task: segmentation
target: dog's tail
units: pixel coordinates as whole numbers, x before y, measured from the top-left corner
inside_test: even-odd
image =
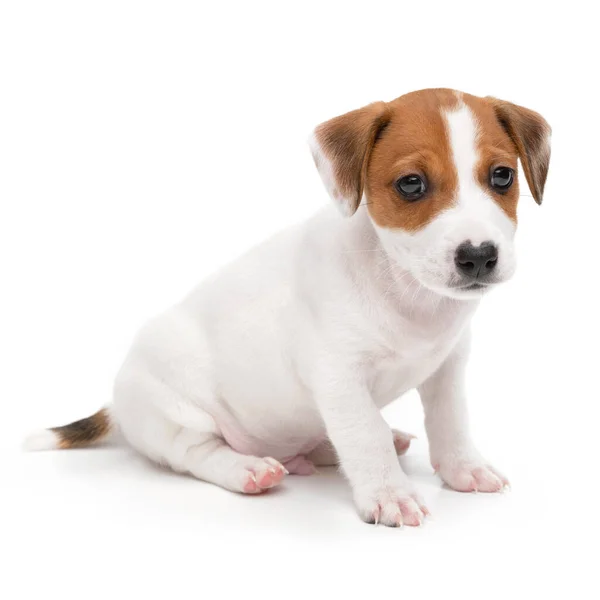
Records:
[[[32,434],[26,439],[23,446],[25,450],[32,451],[79,448],[87,447],[105,439],[116,430],[116,424],[110,414],[109,408],[105,407],[91,416],[62,426],[39,431]]]

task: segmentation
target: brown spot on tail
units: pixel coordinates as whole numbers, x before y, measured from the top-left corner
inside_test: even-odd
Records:
[[[62,449],[79,448],[88,446],[102,439],[107,436],[111,429],[111,423],[108,411],[106,409],[102,409],[91,416],[60,427],[56,427],[51,429],[59,438],[58,447]]]

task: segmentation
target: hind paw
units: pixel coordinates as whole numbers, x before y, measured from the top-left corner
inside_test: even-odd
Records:
[[[394,444],[396,451],[397,455],[402,455],[406,453],[413,439],[416,439],[416,436],[394,429],[392,429],[393,439]]]
[[[244,479],[242,486],[242,492],[249,494],[258,494],[280,484],[288,471],[281,463],[270,457],[258,460],[256,464],[245,470]]]
[[[306,476],[311,475],[317,472],[314,463],[303,456],[299,455],[291,459],[283,462],[285,467],[291,474],[302,475]]]

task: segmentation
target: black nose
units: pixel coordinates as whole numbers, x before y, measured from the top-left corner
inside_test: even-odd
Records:
[[[490,241],[486,241],[478,246],[473,246],[469,240],[459,245],[455,254],[455,263],[457,268],[460,273],[471,278],[482,278],[491,273],[496,266],[498,258],[498,250],[495,244]]]

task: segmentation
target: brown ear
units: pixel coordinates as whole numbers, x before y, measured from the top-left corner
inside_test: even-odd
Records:
[[[351,216],[356,211],[362,198],[368,162],[373,147],[378,135],[389,121],[389,110],[385,102],[376,102],[365,107],[334,118],[318,126],[311,139],[311,148],[317,168],[329,193],[345,215]]]
[[[550,142],[551,128],[542,116],[532,110],[504,101],[493,98],[489,98],[492,103],[499,121],[516,146],[528,184],[534,198],[538,204],[542,203],[544,187],[550,162]]]

